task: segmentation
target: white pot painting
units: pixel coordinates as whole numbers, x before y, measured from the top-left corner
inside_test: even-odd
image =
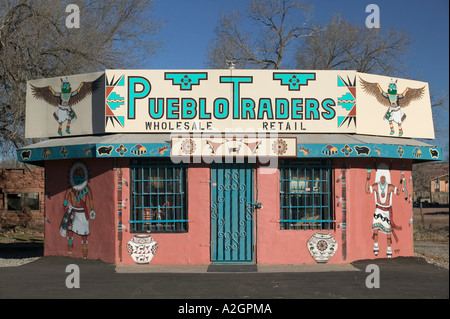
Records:
[[[135,235],[127,244],[127,249],[130,255],[134,261],[138,264],[147,264],[151,261],[155,254],[158,247],[157,242],[149,235]]]
[[[307,243],[307,247],[311,255],[316,261],[318,263],[326,263],[335,253],[337,249],[338,244],[331,234],[327,233],[319,233],[321,232],[315,234],[309,239]]]

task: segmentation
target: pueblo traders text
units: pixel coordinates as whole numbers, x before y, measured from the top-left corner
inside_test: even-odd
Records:
[[[257,100],[246,97],[241,97],[241,92],[238,80],[234,79],[233,86],[233,97],[231,101],[224,97],[218,97],[211,101],[206,98],[191,98],[167,97],[163,98],[153,97],[148,97],[151,90],[150,82],[146,78],[140,77],[128,77],[128,119],[136,119],[136,105],[138,100],[146,100],[150,119],[183,120],[209,120],[214,118],[218,120],[231,118],[236,119],[277,120],[331,120],[336,117],[336,112],[334,108],[336,104],[332,98],[326,98],[320,101],[315,98],[260,98]],[[208,105],[211,103],[212,107]]]

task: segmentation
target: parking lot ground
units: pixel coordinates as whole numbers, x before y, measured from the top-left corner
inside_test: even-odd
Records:
[[[390,259],[364,260],[345,265],[304,265],[260,267],[258,271],[247,271],[209,272],[207,267],[193,271],[193,267],[185,266],[185,271],[179,266],[153,272],[120,272],[115,265],[93,260],[76,259],[67,257],[47,256],[21,266],[0,268],[0,299],[38,298],[61,299],[93,298],[100,299],[170,299],[174,300],[197,299],[211,300],[216,299],[231,299],[235,300],[254,299],[374,299],[449,299],[449,271],[427,263],[424,258],[410,257],[401,257]],[[74,282],[73,275],[78,275],[79,288],[67,288]],[[78,271],[67,269],[69,265],[75,265]],[[373,286],[377,282],[378,288]]]

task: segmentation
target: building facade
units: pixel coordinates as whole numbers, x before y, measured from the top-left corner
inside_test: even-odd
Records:
[[[411,137],[434,138],[427,83],[376,76],[349,71],[309,71],[201,70],[197,71],[125,70],[107,70],[101,73],[32,81],[27,86],[27,136],[52,138],[17,151],[20,160],[44,166],[46,173],[46,197],[45,254],[99,259],[116,264],[157,264],[161,265],[227,263],[291,264],[313,263],[346,263],[361,259],[413,256],[412,191],[411,168],[414,162],[441,160],[441,150]]]
[[[0,168],[0,214],[6,218],[6,213],[22,212],[29,209],[29,210],[32,215],[32,223],[39,225],[44,224],[45,197],[44,196],[44,170],[39,167],[26,168],[21,167],[9,168]]]

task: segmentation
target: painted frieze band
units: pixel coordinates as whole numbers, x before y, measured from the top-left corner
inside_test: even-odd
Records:
[[[305,158],[392,158],[422,160],[442,160],[442,149],[437,147],[382,144],[305,144],[295,143],[296,138],[241,139],[225,139],[182,138],[171,141],[173,143],[127,143],[91,144],[37,148],[24,148],[17,151],[19,161],[26,162],[32,162],[50,160],[84,158],[153,157],[188,156],[273,156]]]

